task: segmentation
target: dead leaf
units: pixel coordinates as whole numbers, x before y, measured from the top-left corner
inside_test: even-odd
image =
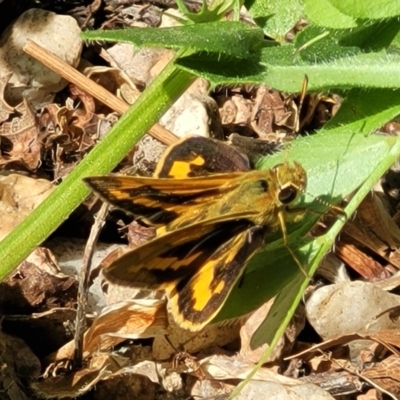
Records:
[[[97,382],[111,375],[115,363],[109,355],[99,353],[94,355],[89,361],[89,365],[82,370],[69,374],[56,376],[46,379],[40,381],[32,382],[31,387],[39,396],[44,397],[69,398],[78,396],[83,394],[90,390]]]
[[[34,252],[13,271],[4,281],[0,283],[0,308],[4,314],[25,314],[35,312],[39,312],[56,307],[74,307],[76,302],[77,290],[77,284],[76,280],[61,273],[54,268],[54,261],[48,250],[43,248],[37,248]]]
[[[358,246],[345,242],[346,236],[343,234],[339,243],[336,244],[335,249],[335,254],[344,262],[357,272],[365,279],[369,281],[379,281],[389,277],[390,275],[388,271],[377,261],[368,255]]]
[[[132,79],[130,79],[128,75],[118,68],[114,67],[96,66],[91,66],[84,69],[83,73],[97,83],[118,97],[121,98],[129,104],[133,104],[140,95],[141,92],[135,84]],[[114,61],[110,56],[108,61]],[[114,62],[115,66],[119,65]],[[103,55],[108,53],[103,52]],[[118,56],[123,56],[123,53]]]
[[[0,228],[0,241],[10,232],[35,208],[52,192],[53,188],[51,183],[43,179],[34,179],[21,175],[11,174],[7,176],[0,176],[0,213],[2,216],[2,222]]]
[[[158,335],[154,338],[153,345],[153,355],[156,360],[168,360],[178,352],[184,351],[190,354],[194,354],[199,352],[212,346],[215,353],[221,347],[236,340],[239,334],[240,324],[237,320],[227,324],[214,324],[208,325],[199,332],[191,332],[178,327],[170,317],[170,321],[168,331],[168,342],[163,336]]]
[[[314,385],[302,384],[297,380],[285,377],[274,372],[266,368],[260,368],[253,377],[251,381],[245,386],[237,398],[242,399],[269,398],[275,398],[275,394],[278,393],[276,398],[284,400],[291,399],[333,399],[328,393]],[[254,365],[236,357],[216,356],[212,356],[200,361],[201,367],[205,374],[213,380],[224,381],[243,379],[252,371]],[[210,392],[210,388],[205,392],[202,386],[209,387],[211,382],[206,379],[202,381],[197,381],[192,390],[191,395],[194,397],[207,395],[208,396],[215,396],[222,392],[229,393],[234,388],[230,385],[224,389],[225,382],[221,382],[220,385],[213,384],[214,389]],[[309,392],[312,391],[312,396]]]
[[[378,385],[391,393],[395,396],[400,397],[400,388],[399,384],[400,378],[400,360],[399,356],[393,355],[386,358],[378,363],[374,363],[374,365],[362,371],[362,375],[371,380]]]
[[[73,338],[74,321],[76,316],[76,309],[66,308],[53,308],[53,309],[40,313],[13,315],[4,315],[2,324],[5,332],[23,339],[34,352],[42,361],[45,356],[58,349]]]
[[[339,250],[338,255],[342,257],[341,247],[343,247],[340,242],[351,243],[346,237],[347,236],[354,240],[358,243],[368,248],[400,269],[400,254],[397,249],[400,247],[400,230],[389,213],[384,207],[382,202],[377,195],[370,193],[363,201],[358,208],[354,219],[347,222],[343,230],[344,235],[341,235],[341,240],[338,245]],[[362,263],[358,267],[354,267],[361,275],[371,280],[375,277],[379,277],[383,275],[382,267],[378,268],[377,272],[369,273],[363,273]],[[350,259],[345,257],[344,261],[349,263],[350,266],[354,266]]]
[[[259,328],[260,324],[264,321],[274,301],[273,299],[264,304],[254,312],[250,316],[244,323],[240,330],[241,345],[240,354],[243,359],[254,363],[258,362],[261,356],[265,351],[269,345],[265,344],[257,349],[252,349],[251,344],[251,340],[255,331]],[[282,336],[276,345],[273,353],[266,362],[275,362],[281,355],[282,350],[285,344],[285,338]]]
[[[35,114],[28,101],[24,99],[23,103],[17,106],[14,114],[10,115],[11,121],[3,123],[0,127],[0,165],[14,164],[14,166],[19,164],[29,170],[34,171],[39,167],[40,161],[42,145],[38,139],[38,129]]]
[[[31,398],[25,389],[23,390],[26,381],[35,379],[39,376],[41,368],[40,361],[26,344],[23,340],[6,334],[0,331],[0,391],[5,398],[12,399],[27,400]]]
[[[5,90],[7,85],[9,81],[12,76],[11,72],[0,77],[0,124],[8,120],[11,114],[14,113],[15,109],[13,105],[8,104],[6,100],[5,99]]]
[[[165,305],[165,301],[155,300],[132,300],[122,303],[118,303],[112,306],[104,308],[101,314],[95,318],[91,326],[85,334],[84,339],[83,351],[85,356],[91,355],[96,351],[100,350],[105,351],[109,350],[114,346],[127,339],[133,339],[154,337],[162,334],[166,332],[167,320]],[[72,359],[74,343],[70,342],[49,357],[47,362],[54,362],[66,359]]]

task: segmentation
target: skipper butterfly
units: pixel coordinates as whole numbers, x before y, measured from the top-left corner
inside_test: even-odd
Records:
[[[159,163],[154,178],[130,176],[103,176],[84,178],[85,182],[105,201],[131,214],[144,223],[157,228],[157,237],[142,246],[126,252],[103,269],[103,273],[108,280],[120,284],[152,290],[165,290],[173,317],[180,327],[193,331],[200,330],[213,319],[222,307],[233,287],[243,273],[247,263],[254,253],[263,246],[270,233],[281,229],[287,247],[286,224],[297,222],[303,218],[306,211],[293,207],[306,188],[307,174],[300,164],[285,162],[267,170],[250,170],[248,158],[233,148],[217,141],[200,137],[189,137],[178,142],[168,149]]]

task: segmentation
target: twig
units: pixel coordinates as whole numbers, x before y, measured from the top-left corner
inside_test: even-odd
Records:
[[[75,331],[74,342],[75,346],[74,351],[74,358],[73,363],[76,368],[81,368],[83,356],[83,338],[86,327],[86,321],[85,317],[86,313],[87,297],[89,277],[94,249],[96,243],[105,220],[109,207],[109,203],[103,203],[103,204],[95,218],[84,252],[82,266],[79,275],[79,284],[77,300],[78,304],[75,325]]]
[[[390,392],[386,390],[372,380],[366,377],[360,373],[353,367],[347,367],[338,361],[331,357],[323,351],[319,349],[317,350],[328,359],[337,365],[342,369],[348,372],[357,376],[363,380],[371,385],[371,386],[385,394],[391,398],[395,400],[398,400],[398,398]]]
[[[30,40],[27,43],[23,48],[25,52],[40,62],[51,70],[55,72],[68,81],[74,84],[89,94],[121,115],[125,113],[129,107],[125,102],[112,94],[102,87],[50,52],[36,43]],[[149,130],[149,134],[158,140],[168,145],[176,142],[178,139],[175,135],[158,124],[156,124]]]

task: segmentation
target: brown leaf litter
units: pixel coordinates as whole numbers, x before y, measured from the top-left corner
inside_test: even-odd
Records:
[[[96,305],[87,316],[87,328],[83,342],[84,366],[77,370],[72,363],[77,284],[76,277],[65,275],[47,247],[40,247],[1,284],[0,306],[3,316],[0,343],[1,389],[9,398],[68,397],[81,396],[85,399],[117,398],[164,399],[208,398],[228,394],[252,371],[263,349],[251,349],[250,338],[268,312],[268,303],[252,314],[230,324],[208,326],[197,334],[182,330],[171,321],[162,292],[149,295],[139,290],[124,290],[105,282],[95,273],[90,278]],[[399,286],[399,226],[398,199],[386,193],[396,193],[396,186],[383,183],[386,194],[372,194],[364,200],[355,218],[348,222],[336,246],[336,255],[347,265],[347,269],[337,260],[328,267],[332,284],[323,286],[318,281],[306,291],[305,306],[300,307],[270,359],[258,372],[241,394],[250,398],[265,398],[270,393],[279,393],[282,398],[329,398],[333,395],[353,395],[360,399],[377,399],[382,392],[399,396],[399,322],[396,316],[398,299],[395,289]],[[89,56],[99,45],[88,46],[85,61],[80,50],[79,28],[76,36],[77,50],[63,58],[106,89],[119,100],[117,108],[102,105],[90,91],[73,83],[68,84],[56,74],[54,85],[40,81],[40,90],[29,84],[29,79],[20,73],[24,68],[8,67],[0,75],[0,166],[14,173],[0,179],[1,238],[5,235],[52,191],[52,183],[36,178],[43,177],[56,181],[66,175],[105,134],[118,117],[139,94],[171,56],[169,52],[144,49],[135,53],[131,46],[118,46],[100,49],[99,54],[111,67],[88,66],[88,61],[97,62],[98,58]],[[231,142],[239,147],[249,138],[273,140],[272,151],[278,148],[283,138],[295,136],[299,131],[317,129],[335,112],[340,102],[337,97],[320,94],[297,95],[281,93],[266,87],[234,87],[218,89],[209,96],[207,84],[199,79],[167,118],[166,124],[175,134],[184,130],[188,120],[202,121],[199,131],[207,135],[230,137]],[[100,24],[109,27],[150,24],[156,25],[163,20],[156,4],[146,5],[94,1],[81,7],[65,5],[82,26],[92,26],[102,11],[109,17]],[[165,146],[155,139],[143,139],[120,165],[149,176]],[[154,233],[113,214],[131,246],[143,243]],[[56,14],[34,10],[23,17],[31,24],[43,18],[56,19]],[[189,108],[199,114],[190,114],[180,121],[174,116]],[[361,277],[367,282],[351,282],[349,275]],[[16,78],[23,84],[26,95],[22,96]],[[399,130],[392,123],[386,130]],[[166,143],[175,136],[167,133]],[[114,257],[122,250],[116,250],[109,257]],[[111,217],[108,225],[115,225]]]

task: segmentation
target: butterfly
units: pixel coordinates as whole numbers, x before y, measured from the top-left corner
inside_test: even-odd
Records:
[[[267,170],[250,170],[248,158],[239,151],[216,140],[199,137],[186,137],[170,147],[157,165],[154,177],[124,176],[117,175],[90,177],[83,179],[100,198],[134,216],[143,223],[157,228],[157,237],[142,245],[126,252],[103,268],[103,275],[114,283],[151,290],[165,290],[171,312],[176,323],[183,328],[192,331],[198,331],[211,322],[221,309],[233,287],[242,275],[247,263],[254,253],[264,246],[269,234],[281,230],[287,246],[286,224],[299,222],[307,212],[294,206],[305,191],[307,183],[307,174],[299,163],[287,161]]]

